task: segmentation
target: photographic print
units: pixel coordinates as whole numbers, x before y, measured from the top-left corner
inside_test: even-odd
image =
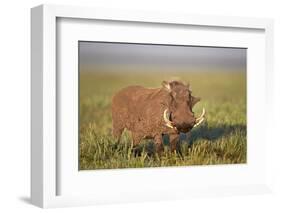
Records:
[[[200,165],[229,164],[241,164],[247,162],[247,149],[246,94],[247,48],[215,47],[157,44],[125,43],[85,41],[78,41],[79,57],[79,170],[162,167]]]

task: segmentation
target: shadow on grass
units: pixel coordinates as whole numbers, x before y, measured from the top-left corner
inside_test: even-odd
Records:
[[[190,146],[191,146],[199,140],[207,140],[213,142],[214,142],[222,137],[228,136],[232,134],[233,133],[238,132],[243,135],[246,135],[246,125],[221,125],[214,127],[209,127],[207,123],[193,130],[187,134],[181,133],[180,136],[180,143],[187,143],[189,147]],[[135,156],[140,156],[143,151],[147,153],[149,157],[156,153],[155,152],[155,148],[153,140],[145,140],[146,142],[139,145],[133,149]],[[163,142],[164,146],[168,146],[170,145],[169,140],[169,136],[164,134],[163,138]],[[118,147],[119,143],[116,143],[115,146]]]
[[[198,140],[203,139],[210,141],[216,141],[216,140],[221,138],[222,137],[227,136],[235,132],[239,132],[243,135],[246,135],[246,125],[222,125],[214,127],[208,127],[208,125],[204,125],[200,127],[191,131],[188,135],[189,136],[185,135],[181,136],[181,140],[183,140],[187,141],[190,146]]]

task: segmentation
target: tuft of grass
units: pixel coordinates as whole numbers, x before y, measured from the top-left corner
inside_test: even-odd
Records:
[[[247,159],[246,122],[246,73],[238,71],[236,72],[170,72],[160,74],[155,72],[135,73],[91,72],[93,73],[80,72],[80,119],[79,164],[80,170],[125,168],[135,168],[169,166],[206,165],[217,164],[235,164],[246,163]],[[197,115],[204,106],[208,114],[206,122],[186,135],[182,133],[180,143],[181,153],[170,152],[168,138],[164,138],[164,152],[160,157],[155,152],[153,141],[149,140],[143,140],[139,147],[133,150],[130,132],[126,131],[123,134],[119,143],[111,135],[112,128],[111,111],[111,98],[113,94],[123,87],[130,85],[141,85],[149,87],[160,87],[162,80],[168,80],[174,76],[178,76],[182,80],[190,82],[194,95],[202,98],[201,102],[197,104],[194,110]]]

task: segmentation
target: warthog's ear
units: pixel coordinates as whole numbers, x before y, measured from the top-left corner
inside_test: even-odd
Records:
[[[163,81],[162,84],[163,88],[164,88],[168,91],[170,92],[171,90],[171,86],[169,82],[165,81]]]
[[[201,99],[202,98],[191,96],[191,108],[193,108],[195,104],[199,102]]]
[[[189,82],[184,82],[187,88],[191,91],[191,87]]]

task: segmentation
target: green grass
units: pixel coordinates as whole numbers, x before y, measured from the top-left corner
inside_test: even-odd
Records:
[[[247,152],[246,133],[246,74],[243,72],[220,72],[156,72],[142,73],[138,72],[124,73],[118,72],[114,73],[98,72],[92,73],[80,72],[80,123],[79,164],[81,170],[96,169],[130,168],[172,166],[223,164],[246,163]],[[194,111],[198,115],[204,106],[207,113],[207,119],[203,124],[196,128],[186,135],[181,135],[181,141],[180,143],[182,154],[174,153],[170,152],[168,139],[164,138],[165,152],[159,157],[154,151],[154,146],[152,140],[144,140],[138,148],[138,156],[132,148],[130,132],[126,131],[123,133],[120,144],[113,138],[111,132],[112,128],[111,113],[111,98],[114,93],[125,86],[132,85],[141,85],[149,87],[160,87],[162,80],[169,80],[175,76],[183,81],[189,81],[194,95],[202,98],[201,102],[195,106]]]

